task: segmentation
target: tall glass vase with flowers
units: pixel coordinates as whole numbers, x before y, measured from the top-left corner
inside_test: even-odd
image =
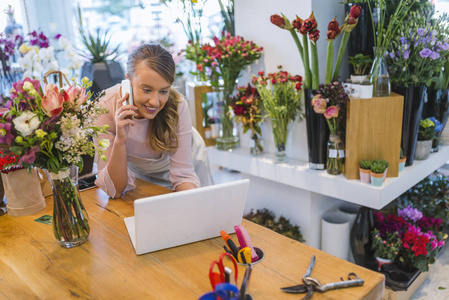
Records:
[[[308,18],[304,20],[298,17],[291,22],[285,15],[280,16],[276,14],[271,16],[271,22],[275,25],[290,32],[298,49],[304,68],[304,78],[307,134],[308,140],[309,164],[310,168],[315,169],[324,169],[326,162],[326,147],[329,135],[326,124],[326,119],[322,116],[313,113],[313,108],[310,104],[314,95],[319,88],[319,68],[317,42],[320,36],[320,30],[318,30],[318,24],[313,13]],[[354,5],[345,19],[344,24],[340,26],[338,22],[335,18],[328,23],[327,39],[328,43],[325,78],[325,84],[338,80],[342,62],[350,34],[355,27],[361,14],[360,6]],[[334,64],[334,42],[342,33],[342,38],[335,65]],[[303,38],[301,43],[298,34]]]
[[[214,46],[207,44],[201,47],[207,51],[204,61],[204,67],[208,67],[212,70],[211,81],[211,85],[220,89],[223,93],[223,99],[220,104],[221,108],[221,114],[220,118],[221,124],[220,136],[216,139],[217,148],[221,150],[227,150],[238,147],[239,138],[233,135],[233,129],[232,116],[229,108],[231,105],[231,97],[235,90],[236,83],[244,67],[251,64],[255,61],[260,58],[263,48],[258,46],[252,41],[246,41],[242,36],[233,36],[223,30],[221,38],[213,37]]]
[[[264,149],[260,139],[261,131],[260,124],[264,119],[262,115],[263,104],[258,93],[256,88],[249,84],[245,87],[238,87],[237,89],[238,93],[232,98],[231,103],[232,109],[236,120],[243,125],[243,134],[250,130],[251,136],[250,144],[251,154],[256,155],[263,153]]]
[[[62,88],[62,73],[60,73],[60,88],[53,84],[47,84],[43,91],[39,81],[26,78],[13,84],[11,91],[12,100],[8,101],[0,119],[0,123],[10,129],[3,133],[13,138],[0,145],[3,150],[7,149],[19,158],[18,165],[29,169],[36,167],[44,169],[52,186],[54,207],[53,216],[53,233],[62,247],[69,248],[82,244],[87,240],[90,230],[86,213],[79,194],[76,176],[70,176],[71,171],[76,167],[83,167],[81,155],[88,155],[93,156],[96,149],[104,160],[106,158],[100,154],[110,145],[105,139],[99,142],[100,147],[96,147],[90,138],[96,138],[98,132],[106,132],[107,128],[94,126],[95,119],[106,110],[97,106],[98,98],[87,101],[91,96],[90,92],[86,93],[86,89],[91,85],[87,78],[83,78],[81,87],[74,83],[66,89]]]
[[[302,77],[298,75],[293,76],[287,72],[281,70],[282,66],[278,66],[279,71],[275,73],[269,73],[266,77],[264,72],[259,72],[257,76],[253,75],[252,83],[256,86],[258,92],[262,100],[266,111],[272,122],[273,133],[276,149],[277,162],[284,162],[286,155],[285,150],[287,142],[288,132],[288,127],[289,123],[294,121],[299,114],[299,119],[302,119],[301,108],[302,82]]]
[[[316,114],[323,114],[329,127],[330,135],[328,146],[327,172],[333,175],[337,175],[343,173],[344,159],[344,139],[342,136],[345,130],[346,110],[348,100],[349,102],[349,97],[344,88],[341,82],[336,81],[329,84],[321,85],[319,92],[312,100],[311,104]]]

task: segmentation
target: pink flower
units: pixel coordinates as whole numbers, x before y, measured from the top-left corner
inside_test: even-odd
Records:
[[[57,86],[53,84],[48,84],[45,89],[45,94],[43,98],[42,99],[42,108],[46,114],[47,116],[51,117],[57,115],[58,115],[62,112],[63,108],[64,98],[62,94],[63,93],[59,93]]]
[[[326,104],[326,99],[324,98],[319,94],[312,99],[312,105],[316,113],[323,114],[326,112],[327,102]]]
[[[64,92],[64,102],[67,102],[71,104],[75,107],[75,109],[79,108],[88,99],[88,95],[86,95],[86,93],[85,88],[78,87],[74,86],[70,86],[68,90]]]
[[[335,106],[332,106],[328,107],[324,114],[324,116],[328,119],[330,119],[334,117],[338,117],[338,114],[339,108],[338,108]]]

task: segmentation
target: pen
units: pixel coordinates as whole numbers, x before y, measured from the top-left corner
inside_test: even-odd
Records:
[[[238,251],[238,249],[234,242],[230,239],[229,235],[223,230],[220,233],[223,239],[226,243],[230,249],[234,257],[235,258],[237,259],[239,249]]]

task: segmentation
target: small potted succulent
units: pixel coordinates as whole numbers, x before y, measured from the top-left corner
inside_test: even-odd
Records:
[[[415,150],[414,159],[419,160],[423,160],[427,159],[430,153],[432,145],[432,142],[435,136],[435,124],[430,118],[426,118],[421,120],[419,124],[418,138]]]
[[[400,151],[399,166],[399,172],[403,171],[405,166],[405,164],[407,157],[403,155],[403,150],[401,147]]]
[[[370,170],[370,176],[371,184],[378,187],[382,186],[383,180],[384,182],[385,173],[387,168],[385,164],[382,160],[376,160],[372,162]]]
[[[389,162],[385,160],[377,159],[378,160],[374,160],[373,163],[375,162],[378,163],[383,164],[385,167],[384,175],[383,180],[385,183],[385,180],[387,173],[389,165]]]
[[[402,243],[400,238],[398,232],[386,232],[383,238],[380,233],[377,229],[374,229],[372,233],[372,250],[374,251],[374,255],[378,263],[378,270],[381,271],[381,266],[385,264],[390,264],[394,262],[399,252]]]
[[[359,98],[364,99],[369,99],[373,97],[373,84],[367,79],[365,79],[362,83],[359,88]]]
[[[370,172],[372,161],[370,160],[362,160],[359,165],[360,177],[361,182],[370,184]]]

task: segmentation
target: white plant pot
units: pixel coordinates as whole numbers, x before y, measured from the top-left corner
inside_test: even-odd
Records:
[[[352,83],[350,82],[346,82],[342,84],[344,85],[343,86],[346,93],[350,96],[351,96],[352,90]]]
[[[367,75],[352,75],[350,76],[352,83],[362,83],[363,81],[367,79]]]
[[[353,98],[360,98],[360,92],[361,84],[356,83],[352,83],[352,87],[350,96]]]
[[[359,97],[362,99],[369,99],[373,97],[373,85],[360,85],[359,93]]]

